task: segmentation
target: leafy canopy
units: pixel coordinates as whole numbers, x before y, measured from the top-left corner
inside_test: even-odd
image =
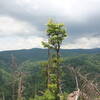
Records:
[[[66,36],[66,31],[64,27],[64,24],[60,24],[56,23],[51,20],[49,20],[47,26],[47,30],[48,42],[42,42],[43,46],[49,48],[58,49],[58,48],[62,43],[62,42],[67,35]]]

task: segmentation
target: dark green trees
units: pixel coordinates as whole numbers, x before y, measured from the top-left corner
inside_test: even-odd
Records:
[[[47,30],[48,42],[42,42],[43,46],[47,48],[48,48],[48,69],[47,67],[48,73],[48,83],[47,85],[49,90],[54,94],[55,94],[56,99],[58,100],[58,95],[60,92],[60,60],[61,62],[60,55],[60,51],[61,45],[65,37],[67,36],[66,33],[64,26],[64,24],[60,24],[56,23],[51,20],[50,19],[47,25]]]

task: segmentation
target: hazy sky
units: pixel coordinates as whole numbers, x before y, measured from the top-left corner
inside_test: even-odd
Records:
[[[56,22],[60,22],[65,23],[65,27],[68,32],[68,37],[64,42],[62,46],[62,48],[72,49],[75,48],[99,48],[100,46],[100,0],[0,0],[0,50],[11,50],[22,49],[37,48],[42,47],[40,42],[46,39],[45,34],[46,24],[49,18],[53,18]]]

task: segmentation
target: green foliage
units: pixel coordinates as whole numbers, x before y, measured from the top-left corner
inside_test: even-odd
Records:
[[[36,95],[34,99],[32,98],[28,99],[31,100],[44,100],[44,97],[42,96],[38,96]]]
[[[60,51],[60,47],[62,43],[62,42],[67,35],[66,34],[65,27],[64,29],[64,24],[60,24],[56,23],[51,20],[50,19],[47,25],[47,30],[48,42],[42,42],[42,45],[46,48],[48,48],[48,50],[54,50],[54,54],[52,54],[52,53],[48,51],[48,58],[49,56],[48,63],[48,67],[49,65],[48,70],[48,77],[47,77],[49,81],[48,81],[47,85],[48,83],[48,88],[52,93],[56,95],[55,99],[56,98],[58,100],[59,100],[57,96],[59,93],[59,85],[60,87],[59,82],[60,79],[59,75],[60,77],[59,71],[60,73],[60,60],[61,62],[59,52]]]
[[[72,92],[75,88],[75,82],[73,77],[69,70],[67,70],[66,66],[74,66],[80,68],[81,73],[91,73],[90,75],[91,79],[96,78],[96,75],[99,75],[100,71],[100,54],[87,54],[83,55],[77,54],[77,56],[66,57],[64,60],[63,68],[63,72],[62,76],[64,81],[63,82],[63,91],[66,91],[67,93]],[[24,95],[26,99],[27,100],[31,97],[34,97],[35,94],[40,95],[42,94],[38,91],[45,91],[46,88],[45,87],[46,83],[45,82],[46,75],[44,73],[46,72],[42,70],[45,70],[45,67],[42,66],[44,66],[48,63],[43,61],[44,63],[44,64],[41,62],[36,63],[30,60],[31,61],[26,61],[22,63],[19,67],[19,69],[25,72],[26,73],[26,77],[24,81],[25,81],[25,88]],[[12,93],[12,89],[11,89],[12,84],[11,84],[13,81],[11,75],[11,73],[6,71],[7,70],[2,69],[2,67],[0,67],[0,93],[2,93],[1,90],[4,91],[6,98],[6,100],[12,100],[11,97]],[[100,82],[99,76],[96,80],[98,82]],[[55,79],[55,76],[53,76],[53,79]],[[40,100],[42,100],[41,98]]]
[[[46,91],[44,95],[44,100],[55,100],[56,99],[55,96],[51,91],[47,90]]]
[[[56,94],[58,89],[57,86],[57,84],[55,83],[51,83],[53,84],[48,84],[48,89],[54,94]]]
[[[52,94],[53,93],[48,90],[46,90],[43,96],[35,96],[35,98],[33,99],[28,99],[31,100],[55,100],[55,96],[56,95]]]
[[[30,61],[36,62],[37,61],[42,61],[47,60],[48,56],[47,58],[47,51],[49,50],[45,49],[33,48],[35,49],[23,50],[18,50],[8,51],[4,51],[0,52],[0,68],[1,68],[7,71],[7,72],[11,70],[11,54],[12,54],[16,57],[16,61],[18,64],[19,65],[24,62],[29,60]],[[100,54],[100,49],[98,48],[94,49],[71,49],[73,50],[67,49],[61,49],[60,51],[62,55],[62,57],[67,57],[71,58],[69,57],[74,57],[79,55],[82,54],[86,54],[90,55],[97,54],[98,57]],[[99,57],[98,58],[99,60]]]
[[[61,46],[59,45],[63,43],[62,42],[67,35],[66,36],[66,31],[64,27],[64,24],[60,24],[56,23],[51,20],[50,19],[47,25],[47,35],[49,38],[48,37],[48,42],[42,42],[42,45],[45,47],[49,48],[58,49],[58,45]]]
[[[6,98],[7,96],[6,100],[8,97],[8,100],[10,100],[11,92],[11,83],[9,83],[13,80],[10,78],[12,78],[10,74],[11,73],[9,73],[2,69],[0,69],[0,97],[1,97],[3,93]]]
[[[56,74],[50,74],[51,80],[52,83],[56,83],[57,79],[57,78]]]

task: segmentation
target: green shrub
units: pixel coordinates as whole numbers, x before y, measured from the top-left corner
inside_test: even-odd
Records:
[[[56,100],[56,98],[54,94],[51,94],[53,93],[48,90],[47,89],[43,96],[35,96],[35,98],[34,99],[32,98],[28,99],[30,100]]]
[[[44,95],[44,100],[55,100],[57,98],[55,96],[51,91],[47,90]]]

